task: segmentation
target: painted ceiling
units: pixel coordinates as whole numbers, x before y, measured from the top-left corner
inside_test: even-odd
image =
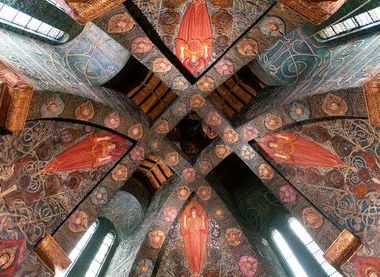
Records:
[[[380,72],[379,59],[380,36],[375,33],[330,44],[321,43],[311,34],[315,30],[304,17],[288,6],[274,1],[180,0],[147,1],[135,0],[115,7],[84,27],[82,33],[66,44],[54,46],[0,28],[1,85],[8,67],[34,85],[35,89],[24,130],[17,133],[0,135],[0,251],[5,249],[14,257],[0,268],[0,276],[52,276],[34,254],[34,248],[45,235],[50,233],[68,254],[97,216],[106,217],[114,226],[120,241],[106,272],[106,276],[273,276],[285,276],[284,267],[276,256],[266,234],[273,213],[278,210],[299,220],[322,249],[326,250],[345,227],[361,239],[363,248],[339,270],[348,276],[366,276],[367,272],[379,274],[380,247],[379,243],[380,151],[379,128],[370,125],[362,85]],[[240,169],[242,164],[256,178],[250,183]],[[232,156],[240,162],[239,169],[227,164]],[[223,105],[234,111],[229,113]]]
[[[150,25],[146,27],[154,29],[164,44],[189,72],[196,77],[198,77],[208,70],[216,62],[224,56],[228,49],[234,46],[239,38],[246,32],[267,12],[274,1],[258,1],[254,2],[240,1],[167,1],[153,1],[148,2],[136,0],[134,2],[137,7],[146,18]],[[265,32],[280,36],[284,34],[285,30],[285,25],[279,17],[274,20],[279,24],[273,27],[273,31],[268,27],[263,25],[261,28]],[[258,46],[253,40],[251,45],[247,45],[242,51],[255,51]],[[222,70],[226,71],[231,70],[232,63],[226,63]]]

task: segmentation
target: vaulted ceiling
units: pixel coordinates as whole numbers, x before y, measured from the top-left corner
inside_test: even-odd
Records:
[[[348,276],[371,276],[371,272],[380,275],[379,215],[380,176],[379,99],[379,35],[373,32],[324,43],[316,32],[374,5],[371,1],[298,1],[242,0],[82,1],[59,0],[58,8],[36,1],[21,3],[4,2],[43,20],[43,9],[51,25],[60,13],[63,18],[60,27],[74,36],[64,43],[41,41],[33,35],[1,25],[0,36],[0,219],[0,257],[10,257],[0,268],[0,276],[52,276],[47,260],[57,267],[62,260],[51,254],[53,248],[47,248],[45,256],[37,258],[35,250],[44,247],[44,241],[49,233],[63,252],[69,254],[92,223],[99,217],[108,219],[114,226],[118,236],[118,246],[103,272],[107,276],[258,276],[285,276],[289,272],[270,241],[270,231],[274,223],[290,216],[299,220],[324,252],[336,245],[337,238],[345,229],[359,238],[363,247],[348,261],[330,260],[338,270]],[[310,276],[319,276],[322,271],[303,261]],[[192,232],[199,232],[199,248],[191,244]]]

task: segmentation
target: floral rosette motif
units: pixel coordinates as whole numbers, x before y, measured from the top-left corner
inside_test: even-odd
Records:
[[[145,158],[145,147],[143,145],[139,144],[138,144],[130,151],[129,156],[132,161],[143,161]]]
[[[71,232],[76,233],[78,233],[86,231],[88,227],[88,222],[89,218],[86,212],[82,211],[75,211],[70,217],[69,219],[68,228]]]
[[[112,174],[112,179],[116,181],[126,181],[128,178],[128,169],[125,165],[119,164],[113,170],[111,176]]]
[[[130,127],[129,126],[128,132],[128,136],[136,140],[140,139],[143,135],[143,128],[142,124],[135,124]]]
[[[259,51],[259,47],[257,41],[251,38],[243,38],[238,44],[237,48],[239,53],[244,56],[248,56],[250,57],[255,56],[257,55]]]
[[[96,190],[91,196],[91,202],[95,205],[106,205],[108,202],[108,194],[107,190],[103,187],[96,189]]]
[[[125,13],[121,13],[119,14],[113,15],[109,20],[107,26],[107,32],[112,34],[122,33],[126,33],[130,31],[131,31],[134,26],[134,22],[132,18],[127,14]]]
[[[322,226],[324,221],[323,217],[315,208],[311,207],[307,208],[305,208],[302,213],[302,217],[304,225],[308,228],[316,229],[321,227]]]
[[[254,277],[256,274],[258,267],[258,261],[256,258],[249,256],[242,256],[239,261],[238,264],[241,272],[244,277]]]
[[[150,52],[153,48],[153,43],[146,37],[138,37],[134,39],[131,46],[131,52],[134,54],[144,54]]]
[[[215,149],[215,153],[218,158],[223,159],[228,156],[231,152],[231,150],[229,146],[222,144],[218,144],[220,145],[216,145]]]
[[[226,239],[228,244],[235,247],[240,245],[242,241],[242,231],[236,228],[229,228],[226,230],[225,237]]]
[[[180,157],[179,159],[179,154],[176,152],[172,152],[168,153],[165,157],[165,162],[170,166],[177,166],[179,163]]]
[[[205,100],[203,96],[199,94],[195,94],[190,97],[190,107],[193,108],[200,108],[204,106]]]
[[[95,113],[94,110],[93,104],[89,101],[86,101],[77,107],[75,111],[75,118],[79,120],[82,120],[87,121],[93,118]]]
[[[225,216],[225,212],[224,210],[220,208],[216,208],[214,211],[214,213],[215,217],[219,219],[223,219]]]
[[[222,59],[215,65],[215,69],[218,74],[222,76],[226,76],[231,75],[234,73],[234,64],[229,60]]]
[[[114,111],[107,114],[104,120],[104,125],[109,128],[111,129],[115,129],[119,127],[120,125],[120,116],[118,112]]]
[[[150,277],[153,271],[153,263],[151,260],[147,259],[141,259],[143,260],[139,260],[136,266],[136,267],[135,271],[138,277]]]
[[[155,125],[155,132],[158,134],[165,134],[169,133],[170,129],[170,128],[169,124],[167,120],[159,120]]]
[[[310,109],[301,103],[299,102],[294,102],[291,104],[290,111],[290,117],[295,121],[300,121],[309,119],[310,115]]]
[[[166,73],[170,71],[172,67],[171,63],[165,58],[159,57],[161,58],[156,58],[153,62],[153,72],[158,73]]]
[[[166,222],[170,223],[174,221],[178,213],[178,211],[176,207],[172,206],[168,206],[163,209],[163,218]]]
[[[284,36],[286,33],[286,29],[284,21],[280,18],[276,16],[266,16],[261,22],[259,26],[262,33],[266,35],[275,37]]]
[[[182,117],[186,115],[187,113],[187,107],[185,103],[180,102],[178,103],[173,107],[172,112],[175,116],[180,117]]]
[[[188,88],[189,84],[182,76],[178,76],[174,78],[172,82],[172,89],[175,90],[186,90]]]
[[[211,195],[211,193],[212,191],[210,186],[200,186],[197,190],[197,194],[202,200],[206,201],[210,199]]]
[[[148,238],[150,247],[151,247],[154,249],[160,249],[165,239],[165,235],[163,231],[158,229],[157,229],[150,232],[149,231]]]
[[[342,116],[346,114],[348,110],[348,106],[346,101],[342,98],[336,95],[330,94],[328,94],[324,99],[322,103],[322,110],[327,114],[331,116]]]
[[[250,126],[244,126],[242,130],[242,135],[245,140],[250,141],[254,139],[258,138],[259,132],[257,128],[249,125]]]
[[[177,196],[179,200],[186,200],[187,198],[190,194],[191,193],[190,188],[184,185],[179,187],[178,186],[176,193],[177,191]]]
[[[211,126],[216,126],[221,124],[222,122],[222,120],[219,114],[218,113],[213,111],[214,112],[211,112],[207,113],[206,118],[206,123]]]
[[[215,88],[215,82],[213,78],[209,76],[204,76],[198,81],[197,85],[200,90],[204,92],[212,92]]]
[[[279,188],[278,193],[279,197],[282,202],[285,203],[293,204],[296,203],[297,199],[297,193],[295,189],[290,185],[283,185]]]
[[[42,104],[41,109],[41,113],[42,117],[47,118],[56,117],[62,114],[64,110],[65,106],[62,100],[59,96],[54,96],[56,97],[51,98],[45,103]]]
[[[281,117],[277,115],[273,114],[267,114],[264,121],[265,125],[267,129],[272,131],[280,128],[281,126],[282,128],[283,121]]]
[[[236,131],[231,128],[227,127],[224,131],[224,141],[228,143],[233,143],[237,142],[239,138],[237,133],[236,132]]]
[[[211,162],[210,162],[206,160],[200,160],[198,163],[198,165],[199,169],[202,174],[207,174],[209,172],[212,167],[212,166]]]
[[[182,176],[183,180],[190,183],[190,182],[194,182],[196,178],[196,173],[194,169],[192,168],[187,168],[182,171]]]
[[[247,160],[251,160],[255,157],[255,153],[253,149],[249,146],[248,145],[244,145],[241,150],[241,154],[243,158]]]
[[[274,175],[274,171],[272,167],[267,164],[261,164],[259,167],[259,176],[260,178],[265,180],[269,180],[273,179]]]
[[[204,122],[202,122],[202,129],[204,133],[205,133],[208,138],[212,140],[216,138],[218,135],[214,129]]]

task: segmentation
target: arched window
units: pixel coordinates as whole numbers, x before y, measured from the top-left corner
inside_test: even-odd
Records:
[[[290,271],[292,272],[294,276],[299,277],[308,277],[308,276],[298,260],[282,235],[277,229],[273,229],[271,233],[272,239],[276,246],[279,252],[281,253],[282,257],[286,262]]]
[[[328,276],[338,277],[342,276],[338,271],[327,262],[323,256],[324,252],[322,250],[309,234],[299,221],[293,217],[290,217],[288,221],[291,229],[293,231],[306,247],[310,253],[311,253],[321,266]]]
[[[112,224],[107,220],[103,218],[99,218],[97,221],[93,222],[91,226],[90,226],[69,255],[70,260],[72,261],[70,267],[64,271],[62,271],[56,276],[63,277],[79,276],[92,277],[97,277],[103,270],[107,270],[105,266],[110,259],[116,247],[116,232],[115,232]]]
[[[334,38],[341,37],[345,35],[357,32],[361,30],[370,28],[375,26],[380,25],[380,7],[378,7],[365,12],[364,12],[340,22],[325,28],[318,33],[322,39],[326,40],[330,40]]]
[[[49,40],[56,41],[58,42],[63,40],[67,40],[68,36],[65,32],[46,23],[41,21],[4,3],[0,3],[0,22],[2,23],[18,29],[24,31],[43,37]]]

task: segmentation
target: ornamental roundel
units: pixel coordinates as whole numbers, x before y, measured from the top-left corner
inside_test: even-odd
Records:
[[[215,64],[215,69],[218,74],[222,76],[228,76],[233,74],[235,70],[233,62],[232,62],[229,60],[221,59],[223,60],[218,61],[216,65]]]
[[[197,85],[200,90],[204,92],[212,92],[215,88],[215,82],[213,78],[209,76],[204,76],[198,81]]]
[[[228,244],[235,247],[240,245],[242,241],[242,237],[243,237],[242,231],[236,228],[228,228],[225,233],[226,241],[227,239]]]
[[[82,120],[87,121],[93,118],[95,113],[93,105],[90,101],[86,101],[77,107],[75,111],[75,118],[79,120]]]
[[[153,68],[153,72],[156,73],[166,73],[171,70],[172,66],[170,62],[165,58],[159,57],[161,58],[156,58],[153,62],[152,66]]]
[[[167,120],[159,120],[155,125],[155,132],[158,134],[165,134],[169,133],[170,129],[170,128],[169,124]]]
[[[126,13],[122,13],[114,15],[109,19],[107,26],[107,32],[113,34],[122,33],[126,33],[130,31],[131,31],[134,26],[134,22],[132,18]]]
[[[172,152],[168,153],[165,157],[165,162],[170,166],[177,166],[179,163],[180,158],[178,152]]]
[[[176,207],[172,206],[168,206],[163,209],[163,217],[164,221],[170,223],[174,221],[178,213],[178,211]]]
[[[204,97],[200,94],[195,94],[190,97],[190,107],[193,108],[202,108],[204,106],[205,102],[205,101]]]
[[[42,117],[47,118],[57,117],[63,113],[65,106],[63,101],[59,96],[55,96],[51,98],[46,102],[41,105],[41,113]]]
[[[192,168],[187,168],[182,171],[182,176],[183,180],[190,183],[190,182],[194,182],[196,178],[196,173],[194,169]]]
[[[219,144],[217,145],[216,145],[215,149],[215,153],[218,158],[223,159],[228,156],[231,152],[231,148],[228,146],[224,144]]]
[[[129,137],[136,140],[140,139],[143,135],[143,128],[142,124],[138,123],[140,124],[135,124],[128,128],[128,132],[127,132]]]
[[[233,143],[237,142],[239,138],[238,135],[234,129],[227,127],[224,131],[224,135],[223,137],[225,142],[229,143]]]
[[[257,55],[259,51],[259,47],[257,41],[251,38],[243,38],[238,44],[237,49],[240,54],[244,56],[251,56],[249,57],[255,56]]]
[[[212,112],[208,112],[206,116],[206,122],[208,125],[215,126],[220,125],[222,122],[222,120],[220,116],[217,112],[213,111]]]
[[[210,199],[212,191],[210,186],[200,186],[197,190],[197,194],[201,199],[206,201]]]
[[[243,138],[247,141],[250,141],[254,139],[258,138],[259,132],[257,128],[253,126],[249,125],[248,126],[244,126],[242,130],[242,134]]]
[[[153,44],[148,37],[138,37],[133,40],[131,48],[131,52],[134,54],[144,54],[150,52],[153,48]]]
[[[185,185],[181,185],[183,186],[178,187],[176,191],[178,199],[181,200],[186,200],[190,194],[191,193],[190,188]]]
[[[323,217],[316,209],[312,207],[307,207],[309,208],[305,208],[302,212],[302,217],[304,225],[308,228],[316,229],[321,227],[322,226],[324,221]]]
[[[127,166],[120,164],[118,164],[112,171],[111,176],[112,174],[112,179],[119,182],[122,181],[126,181],[128,178],[128,170]]]
[[[266,164],[261,164],[259,167],[259,177],[264,180],[269,180],[273,179],[274,175],[274,171],[273,169],[270,165]]]
[[[70,217],[68,223],[68,230],[74,233],[79,233],[83,232],[87,230],[88,226],[89,217],[86,212],[82,211],[75,211]]]
[[[159,229],[157,229],[150,231],[148,234],[149,245],[154,249],[160,249],[165,239],[165,235],[163,231]]]
[[[295,204],[297,200],[297,192],[291,185],[287,184],[285,184],[280,187],[277,192],[280,199],[283,203],[291,204]]]
[[[346,101],[342,98],[339,96],[331,94],[328,94],[324,99],[322,103],[322,110],[327,114],[331,116],[342,116],[346,114],[348,110],[348,106]]]
[[[280,128],[281,126],[282,128],[283,121],[281,117],[277,115],[273,114],[267,114],[264,121],[265,125],[267,129],[272,131]]]
[[[112,129],[115,129],[119,127],[121,122],[119,113],[115,111],[114,111],[107,114],[104,120],[104,123],[105,127]]]
[[[255,153],[253,149],[251,149],[253,148],[247,145],[244,145],[241,150],[241,155],[244,159],[248,160],[252,160],[255,156]]]

